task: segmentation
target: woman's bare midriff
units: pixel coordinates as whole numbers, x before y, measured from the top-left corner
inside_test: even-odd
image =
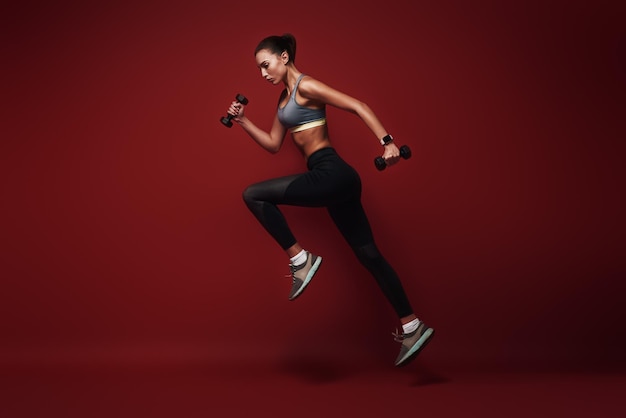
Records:
[[[328,136],[327,126],[324,125],[298,132],[292,134],[292,138],[295,144],[303,155],[305,160],[316,151],[323,148],[331,146]]]

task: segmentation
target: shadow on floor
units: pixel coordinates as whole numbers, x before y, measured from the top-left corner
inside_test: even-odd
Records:
[[[312,384],[327,384],[339,381],[355,374],[356,370],[354,368],[328,356],[319,354],[317,355],[303,353],[295,354],[292,353],[284,357],[279,363],[279,369],[286,374],[291,375],[299,379]]]
[[[408,364],[405,373],[410,375],[410,387],[420,387],[428,385],[433,385],[438,384],[449,383],[450,379],[443,374],[435,371],[420,364]]]

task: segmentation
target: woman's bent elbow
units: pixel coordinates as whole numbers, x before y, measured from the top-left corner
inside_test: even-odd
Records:
[[[272,154],[274,154],[278,153],[280,149],[282,144],[279,142],[280,143],[270,144],[265,147],[266,150]]]

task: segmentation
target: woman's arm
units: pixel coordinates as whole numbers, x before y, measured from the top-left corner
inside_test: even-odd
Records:
[[[379,141],[389,134],[375,114],[367,104],[335,89],[313,78],[307,77],[300,83],[298,91],[301,96],[312,101],[327,104],[350,112],[360,117],[377,138]],[[395,164],[399,159],[399,150],[395,144],[392,142],[384,146],[385,150],[383,157],[389,165]]]
[[[244,107],[240,102],[233,102],[229,108],[228,113],[234,116],[233,120],[239,124],[249,136],[263,148],[271,153],[277,153],[280,149],[284,140],[286,130],[282,124],[279,121],[277,116],[275,117],[270,133],[264,131],[258,127],[249,119],[245,116]]]

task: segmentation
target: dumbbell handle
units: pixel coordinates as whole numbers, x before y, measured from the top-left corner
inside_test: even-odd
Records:
[[[234,115],[230,114],[226,116],[221,118],[220,121],[223,125],[229,128],[233,126],[231,119],[235,117]],[[244,96],[240,94],[237,94],[235,98],[236,101],[241,104],[246,105],[248,104],[248,99]]]
[[[231,121],[234,116],[235,115],[229,114],[227,114],[227,116],[221,118],[221,123],[225,126],[229,128],[232,127],[232,123]]]
[[[387,166],[387,165],[383,157],[380,156],[375,158],[374,163],[377,169],[380,171],[384,170]],[[405,159],[409,159],[411,156],[411,152],[410,148],[406,145],[404,145],[399,148],[401,158]]]

